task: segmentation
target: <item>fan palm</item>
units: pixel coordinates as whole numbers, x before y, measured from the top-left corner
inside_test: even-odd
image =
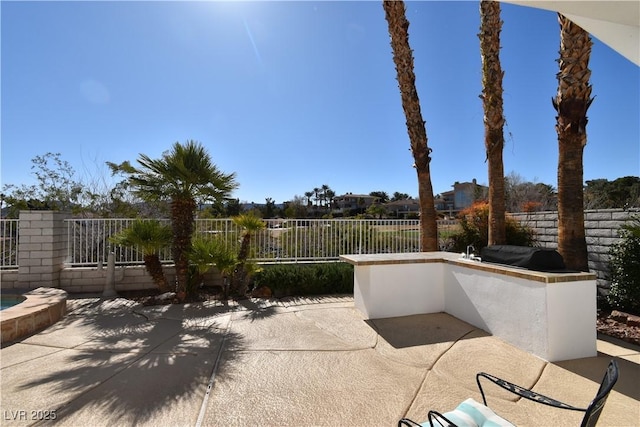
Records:
[[[409,44],[408,31],[409,24],[405,14],[405,6],[403,1],[385,0],[383,3],[390,36],[399,87],[401,94],[402,104],[406,119],[406,123],[418,178],[418,186],[420,209],[421,246],[423,251],[438,251],[437,220],[430,172],[431,150],[428,146],[425,125],[422,116],[416,87],[412,52]]]
[[[159,256],[159,252],[171,244],[172,236],[172,232],[170,227],[161,223],[157,220],[136,220],[127,228],[109,238],[110,242],[116,245],[134,248],[142,253],[145,266],[153,281],[161,292],[166,292],[170,290],[168,282],[164,274],[161,262]]]
[[[204,275],[215,265],[225,281],[225,287],[224,291],[226,300],[227,295],[226,282],[228,278],[232,276],[238,262],[237,257],[233,251],[232,247],[228,247],[222,239],[216,238],[198,238],[193,240],[189,258],[191,262],[195,267],[202,281]]]
[[[558,250],[563,257],[566,266],[573,270],[588,271],[588,259],[584,225],[583,153],[587,140],[586,132],[587,118],[587,111],[593,100],[591,96],[592,87],[589,82],[591,72],[588,67],[592,43],[589,33],[562,15],[558,14],[561,36],[557,95],[552,100],[554,107],[558,114],[556,127],[559,149],[558,178]]]
[[[482,80],[483,88],[481,97],[483,101],[485,133],[485,146],[488,163],[489,179],[489,228],[488,245],[506,244],[505,205],[505,188],[503,160],[504,137],[503,130],[504,122],[502,88],[503,73],[499,57],[500,43],[500,35],[502,24],[500,17],[500,4],[496,1],[488,1],[482,0],[480,4],[481,25],[479,33],[482,62]]]
[[[233,276],[235,270],[238,263],[237,256],[228,248],[224,246],[219,246],[217,250],[214,254],[214,263],[223,278],[223,297],[226,301],[229,295],[229,281]]]
[[[237,266],[234,273],[232,283],[232,288],[234,292],[241,296],[245,295],[248,287],[248,277],[253,268],[247,266],[247,261],[249,257],[250,251],[251,236],[261,229],[265,228],[265,223],[259,218],[250,213],[240,215],[232,218],[233,222],[243,230],[242,235],[242,240],[239,252],[237,258]]]
[[[121,169],[130,175],[129,180],[135,194],[147,201],[169,201],[171,206],[171,224],[173,233],[172,254],[175,265],[179,298],[185,299],[189,277],[189,263],[188,256],[191,246],[196,206],[196,201],[205,201],[220,200],[227,197],[237,186],[234,173],[226,174],[219,170],[204,147],[198,142],[188,141],[184,145],[176,142],[170,151],[166,152],[158,159],[151,159],[148,155],[141,154],[138,160],[141,168],[137,169],[127,164],[121,165]]]
[[[192,240],[191,248],[189,254],[189,261],[195,268],[199,277],[199,282],[203,282],[203,276],[210,270],[214,263],[214,257],[218,242],[212,239],[196,238]]]

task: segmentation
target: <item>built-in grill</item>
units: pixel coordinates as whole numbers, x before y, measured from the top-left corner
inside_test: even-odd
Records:
[[[492,245],[481,249],[481,258],[483,262],[487,262],[520,267],[535,271],[554,272],[567,272],[562,256],[556,250],[552,249],[522,246],[506,245]]]

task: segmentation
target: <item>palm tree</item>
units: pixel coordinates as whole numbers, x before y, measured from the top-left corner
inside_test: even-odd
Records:
[[[423,251],[438,251],[437,224],[437,216],[435,208],[430,172],[431,150],[428,146],[425,125],[422,116],[415,81],[412,52],[409,44],[408,31],[409,23],[405,15],[404,1],[384,0],[383,5],[388,25],[399,87],[401,94],[402,104],[406,119],[406,123],[418,178],[418,187],[421,219],[420,223],[421,231],[421,247]]]
[[[306,206],[311,206],[312,202],[311,201],[311,196],[313,196],[313,191],[308,191],[304,193],[304,194],[307,200],[307,202]]]
[[[329,192],[330,188],[327,184],[323,184],[321,187],[321,194],[322,202],[321,204],[325,207],[327,207],[327,198],[328,200],[327,192],[328,190]]]
[[[241,246],[237,258],[237,265],[232,280],[232,289],[238,296],[244,296],[247,291],[249,274],[253,268],[247,266],[247,261],[249,257],[250,251],[251,236],[258,231],[265,228],[265,223],[259,218],[250,213],[240,215],[236,217],[232,218],[233,222],[243,230]]]
[[[201,201],[221,200],[228,197],[237,186],[234,173],[228,174],[221,172],[211,159],[210,155],[200,143],[190,140],[183,145],[176,142],[170,151],[164,153],[160,159],[152,159],[142,153],[139,158],[140,169],[134,168],[126,162],[118,167],[127,174],[135,194],[147,201],[152,202],[170,200],[173,238],[172,245],[172,254],[175,265],[179,299],[183,300],[186,296],[189,273],[189,263],[188,256],[191,246],[196,208],[196,200]]]
[[[223,299],[227,300],[229,293],[229,280],[233,275],[238,262],[236,254],[232,253],[226,246],[220,245],[214,255],[214,263],[223,278]]]
[[[328,189],[325,194],[327,199],[327,207],[329,211],[332,208],[333,204],[333,199],[334,199],[336,194],[334,190],[330,189]]]
[[[374,203],[367,208],[366,213],[370,215],[375,218],[380,219],[387,213],[387,209],[380,203]]]
[[[558,90],[556,96],[552,99],[553,105],[558,114],[556,127],[559,149],[558,180],[558,250],[563,257],[567,268],[582,271],[588,271],[588,257],[584,226],[583,159],[583,151],[587,141],[586,130],[588,109],[593,100],[591,96],[592,87],[589,82],[591,72],[588,67],[592,43],[589,33],[559,13],[559,20],[561,36],[558,81]]]
[[[377,198],[379,202],[379,203],[384,204],[388,202],[389,200],[389,194],[384,191],[373,191],[369,193],[369,195]]]
[[[153,281],[161,292],[168,292],[170,289],[169,284],[163,271],[162,265],[159,256],[159,252],[170,245],[172,240],[172,231],[170,226],[161,224],[159,220],[136,220],[127,228],[109,238],[110,242],[116,245],[131,247],[142,252],[145,268],[150,275]]]
[[[480,4],[481,25],[479,33],[482,62],[482,80],[483,88],[481,97],[483,101],[485,134],[485,146],[488,163],[489,187],[489,230],[488,245],[506,244],[505,203],[505,185],[503,163],[503,153],[504,141],[503,126],[505,121],[503,112],[502,81],[504,73],[502,69],[499,57],[500,43],[500,35],[502,24],[500,17],[500,4],[496,1],[488,1],[482,0]]]
[[[205,274],[210,270],[215,263],[215,253],[219,245],[217,240],[208,238],[198,237],[193,239],[189,256],[189,261],[195,268],[198,274],[199,283],[203,283]]]
[[[201,281],[206,273],[215,265],[223,278],[223,297],[226,301],[228,297],[228,279],[232,277],[234,271],[238,263],[236,254],[234,252],[233,246],[228,246],[225,241],[219,238],[196,238],[193,242],[190,254],[190,261],[195,265]]]

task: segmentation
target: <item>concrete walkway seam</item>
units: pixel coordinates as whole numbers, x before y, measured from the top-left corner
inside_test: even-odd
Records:
[[[230,331],[232,322],[233,322],[232,318],[230,317],[224,334],[216,356],[216,358],[203,400],[195,426],[196,427],[201,427],[205,416],[208,405],[209,399],[215,380],[217,374],[218,368],[224,349],[229,330]]]

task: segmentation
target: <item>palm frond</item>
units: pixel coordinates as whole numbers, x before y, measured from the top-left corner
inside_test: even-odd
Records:
[[[113,244],[127,247],[131,247],[143,253],[143,255],[154,254],[167,247],[171,244],[172,236],[171,226],[163,224],[157,220],[136,220],[131,225],[120,232],[110,237],[109,240]]]
[[[233,217],[232,220],[236,225],[240,227],[247,232],[251,233],[265,228],[265,224],[263,220],[257,217],[251,213],[246,213],[248,214],[243,214]]]

